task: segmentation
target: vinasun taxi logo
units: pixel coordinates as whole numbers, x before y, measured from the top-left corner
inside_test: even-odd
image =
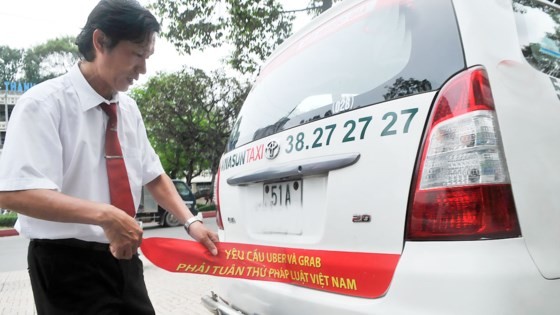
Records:
[[[273,140],[266,144],[262,144],[246,149],[246,150],[234,153],[225,157],[224,158],[219,168],[223,171],[231,168],[261,160],[265,157],[270,160],[275,159],[279,155],[280,149],[280,145],[277,141]]]

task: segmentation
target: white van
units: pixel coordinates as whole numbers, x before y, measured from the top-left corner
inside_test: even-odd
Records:
[[[341,285],[325,278],[324,287],[313,288],[296,279],[290,283],[220,278],[220,287],[202,302],[215,313],[222,314],[509,314],[560,314],[560,7],[552,0],[345,0],[289,39],[268,59],[238,117],[222,159],[215,195],[219,206],[220,236],[222,241],[339,254],[338,272],[358,267],[377,291],[361,292],[361,284],[348,283],[357,293],[338,293],[330,288]],[[350,261],[358,253],[369,260]]]

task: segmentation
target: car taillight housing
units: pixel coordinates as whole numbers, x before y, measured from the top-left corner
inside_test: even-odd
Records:
[[[408,214],[406,240],[464,240],[517,237],[521,235],[517,216],[492,95],[486,71],[481,67],[475,67],[460,73],[443,86],[435,102],[428,124],[417,166]]]
[[[216,207],[216,219],[217,227],[222,230],[224,229],[223,223],[221,215],[220,206],[219,188],[220,178],[220,170],[218,169],[214,184],[214,192],[213,196],[214,200],[213,200]]]

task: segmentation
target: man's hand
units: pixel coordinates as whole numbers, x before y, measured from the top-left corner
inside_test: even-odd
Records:
[[[110,243],[110,250],[113,256],[118,259],[131,259],[132,257],[137,251],[142,239],[143,231],[135,220],[123,211],[117,208],[113,207],[113,208],[110,212],[108,217],[101,226],[103,229]]]
[[[182,222],[186,222],[192,215],[179,194],[172,180],[166,174],[162,174],[147,184],[145,186],[152,195],[157,203],[162,207],[173,214],[178,219]],[[213,255],[217,255],[217,249],[215,243],[219,241],[216,233],[209,230],[200,222],[195,222],[189,226],[189,235],[197,241],[204,245]]]
[[[200,222],[193,222],[189,227],[189,235],[202,244],[215,256],[219,253],[215,244],[215,243],[219,241],[218,234],[210,230]]]

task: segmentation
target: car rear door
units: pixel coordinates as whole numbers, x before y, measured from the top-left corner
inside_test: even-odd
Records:
[[[448,78],[465,67],[453,9],[449,1],[423,1],[355,1],[344,10],[334,10],[311,25],[305,31],[288,42],[264,67],[240,113],[221,161],[217,196],[224,228],[223,241],[322,250],[401,255],[408,200],[417,157],[430,108],[438,90]]]

